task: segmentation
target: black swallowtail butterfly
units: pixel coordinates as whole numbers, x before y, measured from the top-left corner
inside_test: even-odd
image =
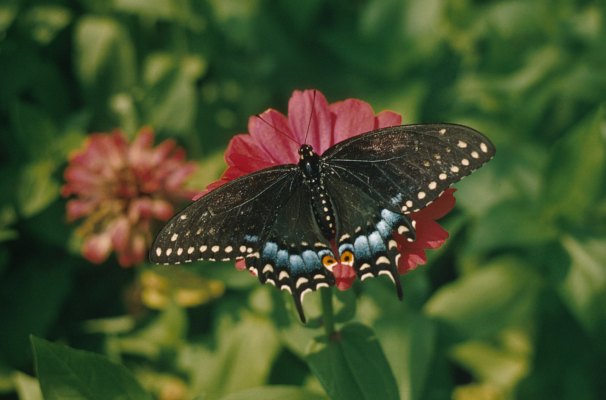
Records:
[[[485,136],[469,127],[452,124],[422,124],[391,127],[375,130],[343,141],[333,146],[320,156],[307,144],[300,147],[298,165],[288,164],[264,169],[236,179],[208,193],[172,218],[158,234],[150,254],[151,262],[173,264],[197,260],[221,260],[244,259],[248,269],[259,277],[260,282],[273,285],[292,293],[300,316],[303,321],[302,298],[307,292],[334,285],[335,279],[331,271],[338,261],[353,267],[360,280],[385,274],[394,281],[400,298],[402,294],[397,267],[399,256],[393,234],[405,235],[412,242],[415,238],[415,225],[408,215],[427,206],[452,184],[478,168],[494,156],[495,148]]]

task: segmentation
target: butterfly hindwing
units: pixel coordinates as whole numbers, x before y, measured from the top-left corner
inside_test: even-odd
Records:
[[[309,187],[301,182],[301,177],[293,179],[292,184],[294,188],[288,200],[278,211],[269,237],[260,251],[249,254],[246,258],[247,267],[254,273],[258,275],[260,281],[275,286],[292,294],[301,319],[305,319],[302,307],[302,301],[305,294],[320,288],[334,285],[334,276],[322,265],[323,256],[334,256],[330,248],[330,244],[323,236],[315,219],[311,203],[311,196]]]
[[[294,189],[292,183],[300,173],[295,165],[284,165],[267,169],[239,178],[224,185],[205,195],[172,218],[159,233],[152,247],[150,254],[151,261],[156,263],[175,264],[197,260],[224,260],[237,259],[259,251],[276,220],[276,213],[290,198]]]
[[[387,275],[395,284],[400,298],[402,294],[397,268],[399,257],[396,241],[392,238],[396,234],[401,234],[413,239],[415,235],[411,220],[389,204],[385,205],[365,193],[356,186],[338,179],[337,175],[329,174],[326,178],[327,185],[330,189],[330,196],[335,208],[337,216],[337,247],[342,263],[348,252],[354,257],[352,265],[359,279],[363,280],[381,275]]]

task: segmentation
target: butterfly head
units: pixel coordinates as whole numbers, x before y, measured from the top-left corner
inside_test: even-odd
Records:
[[[311,145],[305,144],[303,144],[299,149],[298,153],[299,151],[300,160],[304,160],[305,158],[312,157],[315,153]]]

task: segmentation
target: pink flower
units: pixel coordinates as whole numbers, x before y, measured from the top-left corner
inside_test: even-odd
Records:
[[[92,134],[85,142],[83,148],[72,154],[64,174],[66,183],[62,188],[63,197],[73,196],[67,203],[67,216],[69,221],[85,218],[77,233],[84,239],[82,251],[84,257],[95,264],[105,261],[113,250],[117,253],[119,264],[125,267],[144,261],[151,239],[151,225],[155,220],[166,221],[174,214],[174,204],[183,199],[191,198],[192,193],[184,188],[185,180],[195,171],[195,164],[185,161],[185,152],[169,139],[153,148],[154,134],[150,128],[142,128],[133,142],[129,144],[121,131]]]
[[[290,99],[287,116],[273,109],[269,109],[259,116],[250,117],[248,127],[249,133],[236,135],[229,143],[225,156],[228,167],[221,178],[207,187],[206,191],[195,197],[199,198],[207,192],[238,177],[272,166],[289,163],[297,164],[299,158],[298,153],[299,145],[305,143],[310,144],[319,155],[335,144],[354,136],[379,128],[399,125],[403,122],[400,115],[390,111],[383,111],[376,115],[371,106],[366,102],[356,99],[351,99],[329,104],[323,94],[316,90],[294,91]],[[428,207],[410,215],[416,222],[417,239],[413,242],[406,241],[404,237],[395,235],[401,255],[398,267],[399,272],[403,274],[426,262],[425,248],[435,249],[442,245],[448,236],[447,232],[435,221],[451,211],[455,203],[454,190],[450,189]],[[338,289],[345,290],[351,286],[356,276],[351,267],[340,264],[333,269]],[[236,263],[238,269],[245,269],[244,261]]]

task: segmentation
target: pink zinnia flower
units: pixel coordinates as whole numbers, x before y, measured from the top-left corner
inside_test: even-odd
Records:
[[[113,250],[117,253],[119,265],[127,267],[144,261],[151,239],[151,225],[154,220],[167,221],[174,213],[174,206],[178,201],[192,197],[192,193],[184,188],[185,180],[195,171],[195,164],[185,161],[185,152],[169,139],[153,148],[154,134],[150,128],[143,128],[137,135],[133,142],[129,143],[121,131],[117,130],[112,133],[99,133],[89,136],[81,149],[72,154],[64,174],[66,182],[62,189],[63,196],[75,196],[67,202],[67,216],[69,221],[85,218],[77,233],[84,239],[82,251],[84,257],[95,264],[105,261]]]
[[[229,143],[225,156],[228,167],[220,179],[208,186],[207,190],[195,198],[199,198],[207,192],[238,177],[266,168],[283,164],[297,164],[299,160],[298,150],[301,143],[310,144],[319,155],[330,147],[348,138],[379,128],[401,125],[403,120],[400,115],[390,111],[384,111],[376,114],[368,103],[357,99],[351,99],[329,104],[323,94],[316,90],[294,91],[289,101],[288,116],[270,108],[259,116],[250,117],[248,127],[249,133],[236,135]],[[398,271],[403,274],[426,262],[425,249],[442,246],[449,234],[435,221],[452,210],[455,202],[454,189],[448,189],[428,207],[409,215],[416,223],[416,240],[410,243],[402,236],[395,234],[401,256],[399,260]],[[356,276],[353,268],[340,264],[333,269],[338,289],[345,290],[351,286]],[[236,265],[240,270],[245,268],[244,261],[238,261]]]

